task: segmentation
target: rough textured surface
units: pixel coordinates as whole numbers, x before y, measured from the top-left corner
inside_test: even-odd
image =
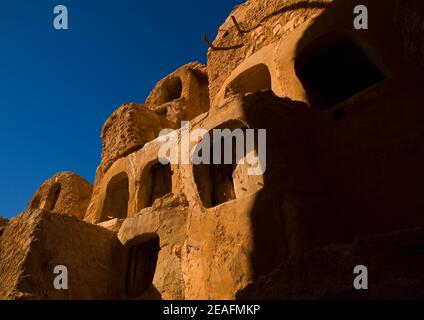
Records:
[[[40,207],[80,217],[85,206],[84,223],[75,219],[38,211],[28,212],[10,222],[0,242],[0,293],[9,298],[57,298],[49,290],[51,275],[49,269],[57,257],[69,264],[76,276],[73,286],[82,292],[70,291],[66,297],[152,299],[326,299],[423,298],[424,193],[424,143],[422,96],[423,81],[422,18],[424,6],[421,1],[388,0],[383,7],[378,1],[364,0],[370,12],[378,12],[368,30],[355,31],[352,27],[354,0],[252,0],[238,6],[232,13],[242,31],[238,31],[230,16],[222,26],[208,53],[208,67],[193,63],[183,66],[159,82],[143,105],[132,103],[120,107],[107,121],[102,132],[103,150],[94,185],[89,204],[74,197],[75,189],[57,192],[56,178],[48,181],[35,196],[30,207]],[[266,129],[266,172],[257,176],[247,175],[248,164],[236,161],[227,165],[159,164],[158,153],[165,141],[156,137],[162,128],[179,128],[181,120],[190,120],[190,129]],[[370,270],[370,291],[352,292],[353,266],[364,263]],[[183,130],[177,130],[175,145],[180,147],[185,143]],[[195,149],[199,141],[187,141],[190,150]],[[77,202],[78,213],[71,213],[69,206]],[[81,271],[74,260],[90,267]],[[87,282],[96,287],[98,291],[87,290]],[[365,70],[365,76],[355,72]]]
[[[92,185],[82,177],[72,172],[63,172],[57,174],[45,182],[34,195],[29,205],[28,209],[36,209],[40,208],[56,212],[62,214],[74,216],[81,219],[84,218],[87,207],[91,198],[92,190]]]
[[[116,219],[109,220],[101,223],[98,223],[97,225],[107,229],[116,233],[119,232],[120,228],[121,228],[122,224],[125,220],[116,218]]]
[[[418,61],[424,67],[424,27],[422,23],[422,18],[424,15],[424,4],[418,0],[396,0],[394,11],[395,22],[400,26],[404,48],[412,61]]]
[[[139,150],[115,162],[106,174],[98,173],[93,197],[85,219],[95,224],[105,219],[103,208],[109,209],[110,187],[123,172],[128,178],[128,217],[119,232],[120,239],[125,242],[140,234],[159,232],[160,243],[177,243],[181,248],[181,259],[177,261],[168,250],[160,253],[153,285],[163,298],[206,299],[232,299],[248,285],[254,283],[280,265],[290,262],[295,265],[312,250],[325,259],[326,246],[336,243],[352,243],[355,239],[424,225],[421,213],[424,203],[419,195],[424,189],[422,182],[422,127],[416,119],[421,118],[421,76],[412,60],[421,58],[409,54],[399,45],[405,37],[394,22],[395,1],[391,1],[384,7],[373,1],[365,1],[370,11],[379,11],[379,24],[366,31],[356,32],[352,30],[352,11],[355,1],[268,1],[248,1],[232,12],[243,31],[240,35],[230,17],[225,21],[213,43],[219,50],[210,49],[208,55],[208,69],[211,109],[191,121],[191,129],[203,128],[209,131],[218,127],[267,128],[267,172],[253,181],[243,176],[244,168],[235,169],[232,179],[235,194],[213,206],[208,195],[212,187],[208,171],[196,166],[172,165],[168,178],[171,182],[170,193],[154,204],[145,199],[154,186],[163,182],[146,178],[153,169],[160,143],[155,139]],[[323,43],[349,41],[357,45],[382,73],[392,77],[353,95],[329,110],[321,110],[314,103],[294,64],[303,51],[314,57],[313,43],[330,35]],[[175,89],[174,74],[159,83],[145,104],[163,113],[168,107],[155,108],[166,100],[165,88]],[[182,217],[176,218],[174,209],[167,208],[165,198],[184,196],[189,205],[182,205]],[[177,221],[184,216],[175,240],[163,231],[170,225],[175,230]],[[351,281],[352,271],[340,261],[341,272],[346,271]],[[162,268],[168,261],[174,266],[168,272]],[[169,112],[168,120],[178,119]],[[412,42],[418,44],[420,39],[414,36]],[[325,292],[326,281],[319,284]],[[329,257],[337,261],[337,254]],[[272,90],[275,94],[263,91]]]
[[[120,297],[122,288],[120,283],[123,260],[123,248],[113,233],[102,228],[85,223],[75,218],[55,214],[42,210],[30,210],[12,220],[0,240],[0,299],[111,299]],[[53,271],[56,265],[64,265],[68,268],[69,280],[69,290],[56,290],[53,286],[54,275]]]
[[[141,148],[148,142],[157,138],[161,130],[167,128],[174,128],[174,125],[165,118],[159,115],[145,106],[140,104],[131,103],[127,103],[116,110],[106,122],[103,127],[101,135],[102,141],[102,169],[105,173],[114,162],[120,158],[128,155]]]
[[[8,220],[2,217],[0,217],[0,226],[3,226],[7,225],[8,221]]]
[[[7,225],[9,221],[7,219],[0,217],[0,238],[2,234],[3,234],[4,230]]]
[[[191,120],[200,114],[209,110],[209,102],[208,79],[206,66],[197,62],[193,62],[181,67],[171,74],[158,82],[156,86],[146,100],[146,105],[153,110],[164,116],[178,127],[181,121]]]
[[[255,284],[248,287],[237,294],[238,299],[296,300],[301,299],[386,299],[424,299],[424,276],[422,269],[424,262],[424,229],[413,229],[400,231],[392,234],[386,234],[357,239],[354,243],[340,245],[334,245],[313,250],[298,260],[285,263],[277,268],[271,273],[263,277]],[[354,276],[352,270],[359,265],[367,265],[369,277],[372,281],[369,286],[369,290],[359,291],[353,289],[352,283]]]
[[[208,55],[208,69],[210,85],[210,91],[211,101],[215,101],[215,97],[223,84],[228,78],[233,70],[246,59],[270,44],[283,39],[300,25],[312,17],[324,11],[333,1],[329,0],[306,1],[292,0],[268,0],[264,1],[248,1],[236,7],[220,28],[217,36],[213,43],[215,47],[222,48],[230,48],[234,46],[238,46],[238,48],[217,51],[209,50]],[[232,21],[231,16],[235,17],[244,33],[239,34],[236,27]]]
[[[168,300],[181,300],[185,298],[185,286],[182,269],[183,257],[182,253],[184,242],[186,238],[186,227],[188,211],[188,204],[184,198],[174,197],[170,195],[154,206],[143,210],[136,216],[126,220],[119,232],[119,238],[124,244],[138,235],[155,233],[160,238],[160,248],[156,270],[153,282],[153,286],[160,296],[161,299]]]
[[[300,255],[306,249],[327,241],[336,230],[329,230],[326,238],[316,234],[312,228],[317,222],[311,218],[321,216],[318,225],[326,222],[326,207],[321,208],[319,192],[313,192],[314,180],[304,178],[314,176],[309,170],[309,156],[306,125],[312,119],[303,103],[298,103],[285,99],[277,99],[271,92],[241,98],[234,97],[218,108],[211,109],[209,113],[197,118],[192,127],[210,130],[231,120],[230,128],[242,127],[262,128],[269,122],[269,113],[276,123],[285,124],[270,128],[269,143],[284,146],[268,160],[267,167],[274,174],[263,177],[247,177],[242,167],[235,171],[234,177],[235,198],[209,208],[205,207],[201,194],[207,190],[208,181],[197,180],[190,165],[172,165],[169,179],[171,183],[170,192],[146,208],[143,195],[155,184],[146,179],[156,159],[160,142],[155,140],[133,154],[118,160],[101,179],[96,181],[94,195],[86,216],[87,222],[98,223],[104,219],[103,210],[108,198],[108,184],[114,183],[114,178],[124,172],[128,178],[128,215],[119,232],[119,238],[124,244],[138,235],[155,233],[159,236],[161,249],[153,282],[154,287],[164,299],[233,299],[237,291],[244,287],[284,257]],[[287,215],[287,238],[272,236],[285,231],[281,214]],[[283,189],[312,190],[308,192],[286,192],[284,204],[280,205]],[[297,212],[299,208],[312,219],[306,222],[299,221]],[[261,194],[255,193],[265,185]],[[297,141],[290,141],[294,134]],[[271,244],[275,250],[267,250]],[[264,235],[261,229],[269,231]]]
[[[209,109],[209,103],[208,80],[206,67],[196,61],[183,66],[170,75],[159,81],[147,99],[145,105],[133,103],[127,103],[116,110],[106,122],[101,132],[102,144],[102,169],[105,173],[115,161],[140,149],[147,143],[157,138],[161,130],[179,128],[181,121],[190,120]]]

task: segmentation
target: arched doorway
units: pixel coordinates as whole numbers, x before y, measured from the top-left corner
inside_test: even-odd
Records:
[[[157,263],[159,250],[160,250],[160,242],[158,234],[145,234],[134,238],[125,245],[127,258],[125,281],[126,298],[132,299],[141,298],[146,291],[149,290],[152,285]]]
[[[296,74],[303,85],[311,105],[323,110],[329,109],[345,101],[356,94],[380,82],[385,78],[381,71],[377,68],[361,48],[355,43],[342,34],[336,33],[332,33],[321,37],[313,41],[303,49],[296,59],[295,66]]]

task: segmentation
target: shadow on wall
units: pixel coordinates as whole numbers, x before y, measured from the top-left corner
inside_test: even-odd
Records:
[[[232,150],[231,159],[226,159],[224,147],[220,140],[216,141],[211,137],[211,147],[207,156],[210,164],[200,164],[194,166],[194,177],[204,208],[212,208],[232,200],[241,198],[245,195],[255,192],[263,186],[262,176],[248,176],[248,169],[247,160],[245,157],[243,150],[237,150],[237,145],[242,145],[247,127],[245,123],[237,120],[231,120],[213,129],[224,130],[229,130],[233,136],[232,141]],[[221,148],[220,154],[221,158],[218,165],[214,155],[214,148]],[[214,137],[211,131],[209,136]],[[257,145],[255,151],[257,154]]]
[[[413,71],[405,86],[400,79],[392,85],[398,92],[384,82],[386,75],[380,66],[385,64],[375,52],[388,52],[384,41],[376,40],[382,31],[364,30],[359,33],[355,32],[350,22],[342,21],[348,15],[353,18],[354,2],[338,1],[322,13],[304,33],[297,47],[296,73],[309,97],[310,105],[300,117],[294,117],[290,123],[282,122],[280,126],[295,125],[296,120],[303,119],[295,131],[276,131],[276,135],[287,132],[296,142],[289,146],[290,140],[283,136],[279,137],[280,141],[273,139],[273,121],[269,120],[267,151],[271,164],[264,176],[265,189],[258,193],[255,203],[250,213],[253,229],[254,252],[250,255],[254,281],[269,272],[273,262],[275,267],[287,260],[296,260],[311,249],[337,243],[353,242],[355,238],[376,234],[380,234],[424,225],[422,193],[424,189],[422,178],[424,171],[421,164],[424,157],[422,150],[422,131],[415,119],[422,119],[423,115],[419,102],[422,98]],[[305,179],[306,193],[291,187],[287,188],[282,177],[280,185],[275,184],[272,164],[276,158],[292,167],[295,179]],[[335,31],[337,24],[346,27],[346,34],[353,33],[352,38]],[[277,237],[278,233],[285,244],[282,250],[277,250]],[[258,115],[246,113],[249,122],[258,122]],[[309,130],[309,138],[301,137],[300,132]],[[306,174],[296,173],[298,167],[304,168]],[[394,31],[390,41],[399,40]],[[397,57],[397,63],[403,63],[401,54]],[[269,117],[275,118],[272,113],[264,108]],[[367,46],[361,44],[362,37],[367,42]],[[280,222],[275,215],[276,211],[280,213]],[[267,220],[274,220],[275,227]],[[415,149],[408,147],[413,142]],[[243,289],[237,296],[242,297]]]
[[[332,237],[347,240],[343,230],[336,231],[336,235],[325,232],[326,223],[331,223],[330,211],[320,199],[325,198],[316,182],[317,178],[314,174],[312,160],[314,146],[310,142],[308,135],[310,122],[308,116],[310,111],[305,103],[279,98],[271,92],[263,92],[248,96],[243,100],[246,106],[245,115],[248,123],[253,124],[252,129],[267,129],[267,169],[262,177],[264,188],[256,193],[255,201],[249,213],[251,223],[253,248],[250,258],[251,264],[252,280],[256,281],[262,276],[266,275],[283,262],[292,259],[297,259],[305,251],[311,248],[311,243],[317,240],[316,245],[324,245],[329,243]],[[250,84],[254,83],[258,88],[248,88],[247,92],[256,92],[270,88],[271,79],[268,78],[269,71],[259,65],[254,70],[250,70],[238,77],[229,87],[245,88],[243,80],[247,78]],[[274,13],[262,19],[261,22],[274,15],[301,9],[328,8],[329,4],[303,1],[292,5],[281,8]],[[322,229],[323,234],[320,240],[310,233],[312,228]],[[235,297],[243,299],[243,289]],[[260,112],[256,111],[248,106],[260,108]],[[339,223],[337,216],[333,223]],[[252,78],[259,77],[254,82]]]
[[[336,2],[318,18],[305,32],[297,47],[296,71],[309,97],[311,107],[317,110],[320,118],[315,127],[315,143],[323,152],[315,154],[323,175],[324,188],[331,194],[331,201],[339,215],[350,227],[351,240],[358,237],[416,227],[424,224],[422,194],[424,185],[421,181],[423,176],[422,125],[414,119],[422,119],[422,75],[417,67],[420,61],[408,61],[399,28],[394,22],[394,1],[388,1],[387,6],[382,7],[374,1],[366,1],[369,12],[379,12],[379,16],[374,18],[368,30],[355,30],[352,25],[356,1]],[[413,144],[415,152],[408,151]],[[338,30],[337,25],[344,26]]]
[[[318,17],[306,31],[298,44],[295,70],[309,97],[311,107],[304,110],[304,116],[313,122],[301,122],[295,131],[276,131],[276,133],[287,132],[296,140],[300,132],[310,130],[309,138],[297,140],[289,147],[287,137],[279,137],[280,141],[271,138],[267,145],[267,159],[272,159],[264,177],[265,188],[258,193],[250,213],[254,250],[251,256],[253,281],[272,271],[272,261],[276,267],[285,261],[300,258],[306,251],[334,243],[352,242],[357,237],[410,227],[424,222],[415,212],[424,205],[421,200],[408,203],[411,196],[406,189],[393,194],[390,181],[401,175],[400,170],[405,167],[401,160],[394,160],[385,168],[380,177],[376,175],[375,168],[379,169],[382,160],[374,150],[391,143],[387,135],[393,133],[390,127],[396,128],[396,118],[387,117],[387,121],[382,121],[380,110],[375,110],[376,114],[372,116],[371,111],[360,108],[355,111],[357,119],[347,119],[344,110],[337,108],[356,95],[366,95],[368,90],[385,80],[385,74],[379,67],[379,56],[370,57],[360,44],[340,33],[332,32],[341,12],[348,12],[353,19],[353,7],[342,1],[334,3]],[[296,171],[298,167],[304,168],[306,176],[297,173],[300,179],[310,180],[310,189],[303,192],[294,188],[284,189],[274,181],[272,164],[278,158]],[[270,108],[263,108],[263,113],[268,112],[267,137],[273,137],[274,114]],[[371,140],[364,134],[371,131],[366,122],[374,120],[372,129],[382,133]],[[247,112],[248,123],[260,123],[262,115]],[[403,202],[410,210],[409,217],[404,220],[400,217],[403,213],[399,206]],[[285,245],[279,250],[272,240],[280,236]],[[294,5],[298,8],[314,8],[305,1]],[[401,130],[393,135],[405,138],[405,130]],[[320,32],[328,29],[328,36],[319,37]],[[302,145],[303,151],[294,149],[293,144]],[[421,176],[423,170],[417,168],[417,176]],[[281,126],[287,126],[283,117]],[[299,157],[293,156],[293,152],[299,152]],[[289,10],[283,7],[278,13]],[[315,173],[307,170],[315,167]],[[353,103],[349,107],[358,108]],[[237,296],[242,297],[242,289]],[[254,96],[246,98],[255,100]],[[397,151],[392,148],[389,153]],[[330,117],[325,115],[328,110]]]

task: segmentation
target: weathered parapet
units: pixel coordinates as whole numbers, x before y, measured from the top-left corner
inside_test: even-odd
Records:
[[[66,215],[74,216],[83,220],[87,208],[91,198],[93,188],[91,184],[79,175],[71,172],[63,172],[57,174],[43,183],[39,190],[34,195],[29,205],[28,209],[44,209]]]
[[[168,128],[173,128],[176,126],[164,117],[159,115],[144,105],[133,103],[127,103],[116,110],[106,122],[103,127],[101,134],[102,142],[102,160],[101,169],[104,174],[115,161],[132,153],[142,148],[147,143],[157,138],[161,130]]]
[[[102,141],[102,153],[101,174],[106,173],[115,161],[143,148],[145,144],[157,138],[161,130],[179,128],[181,121],[190,120],[209,109],[209,102],[208,81],[206,67],[199,63],[193,62],[181,67],[165,78],[158,82],[147,99],[145,104],[127,103],[116,110],[104,124],[101,135]]]
[[[103,222],[115,218],[124,219],[132,216],[144,208],[152,206],[156,199],[170,193],[178,194],[174,183],[178,178],[173,172],[174,166],[158,166],[158,154],[160,146],[157,140],[161,131],[165,129],[176,129],[180,127],[182,121],[189,121],[209,110],[209,102],[208,83],[206,67],[199,63],[193,62],[181,67],[158,83],[143,105],[132,103],[126,104],[113,113],[104,126],[101,134],[103,143],[102,162],[97,170],[93,195],[84,220],[94,223]],[[119,194],[114,201],[107,194]]]
[[[164,116],[175,125],[179,126],[181,121],[192,119],[203,113],[208,111],[210,106],[209,102],[208,79],[207,70],[205,66],[197,62],[192,62],[181,67],[163,79],[159,81],[146,100],[146,106],[158,113]]]
[[[123,275],[125,266],[125,250],[116,237],[114,233],[100,227],[86,223],[73,217],[59,215],[43,210],[37,209],[28,211],[11,220],[3,235],[0,239],[0,299],[117,299],[125,296]],[[55,266],[65,266],[67,270],[68,286],[69,290],[57,290],[54,286],[54,280],[59,274],[54,274]]]

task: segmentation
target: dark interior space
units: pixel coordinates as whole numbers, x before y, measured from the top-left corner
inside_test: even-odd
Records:
[[[175,77],[166,81],[164,85],[165,95],[165,99],[164,103],[172,101],[177,99],[181,97],[182,91],[182,82],[180,78],[179,77]]]
[[[308,95],[311,105],[315,106],[322,110],[326,110],[343,102],[358,93],[384,80],[384,76],[377,67],[373,64],[359,47],[349,41],[341,40],[332,41],[331,36],[325,36],[314,41],[301,52],[298,57],[295,64],[296,73],[303,85]]]
[[[150,181],[151,191],[148,199],[149,199],[147,207],[152,206],[156,200],[161,198],[168,194],[172,193],[172,171],[170,165],[155,164],[151,169],[150,174]]]
[[[45,209],[48,210],[53,211],[59,198],[61,190],[61,184],[56,183],[58,184],[53,185],[50,190],[46,200]]]
[[[242,73],[235,79],[230,83],[227,89],[227,93],[231,92],[235,94],[245,94],[252,93],[263,90],[271,90],[272,86],[271,75],[268,68],[265,64],[259,64],[247,70]]]
[[[116,218],[122,219],[127,217],[128,213],[129,189],[129,184],[128,177],[126,173],[122,173],[112,178],[107,188],[105,203],[103,210],[104,219],[103,217],[102,221],[111,219]]]
[[[156,268],[159,249],[160,251],[160,245],[159,236],[155,235],[142,235],[132,240],[126,245],[127,253],[127,265],[125,282],[126,296],[127,298],[132,299],[140,298],[151,288]]]
[[[234,188],[233,173],[236,166],[229,164],[213,165],[202,164],[195,166],[195,178],[202,201],[205,208],[211,208],[232,200],[236,199]]]
[[[231,141],[232,145],[231,152],[231,163],[225,163],[224,139],[217,141],[213,141],[209,154],[210,164],[202,164],[194,166],[194,175],[199,194],[205,208],[211,208],[232,200],[236,199],[235,187],[234,184],[238,182],[234,180],[234,172],[240,159],[240,155],[237,155],[237,139],[233,136]],[[243,137],[246,136],[245,132],[246,128],[243,124],[237,121],[231,121],[215,129],[227,128],[233,133],[237,130],[243,133]],[[214,162],[213,160],[214,148],[221,148],[221,157],[220,164]],[[245,156],[245,152],[243,148],[243,154],[241,158]]]

